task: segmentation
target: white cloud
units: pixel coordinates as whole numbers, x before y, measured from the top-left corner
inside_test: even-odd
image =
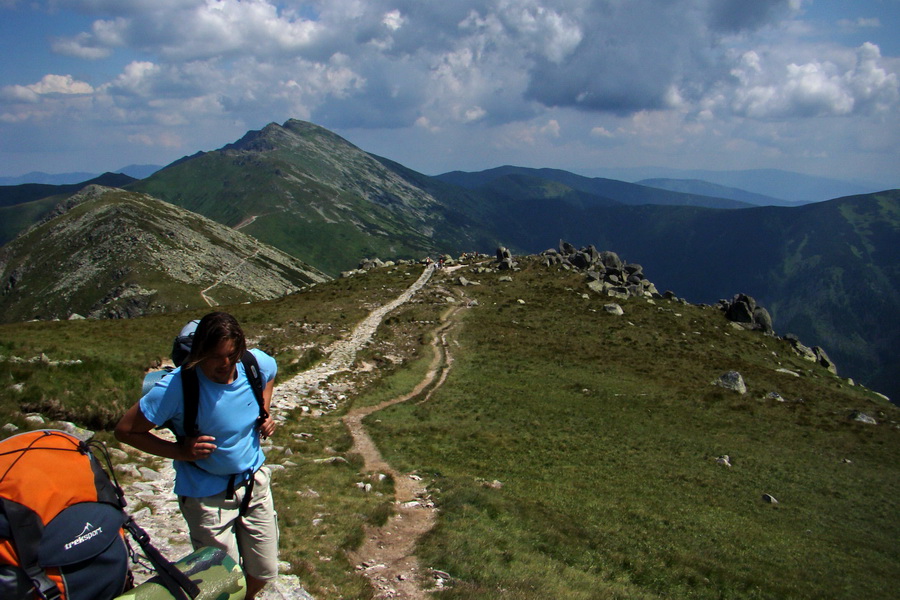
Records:
[[[399,10],[394,9],[385,14],[382,20],[382,23],[391,30],[395,31],[401,28],[407,21],[402,15]]]
[[[24,86],[19,85],[5,86],[2,90],[2,95],[5,100],[24,102],[38,102],[42,96],[53,95],[84,95],[94,93],[91,85],[74,79],[71,75],[65,75],[47,74],[39,82]]]
[[[760,56],[754,51],[745,53],[731,74],[740,82],[734,93],[732,108],[737,115],[758,119],[839,116],[896,110],[900,92],[897,74],[888,72],[883,65],[878,47],[867,42],[855,51],[854,56],[846,58],[844,66],[828,61],[812,61],[801,64],[796,63],[763,65]]]
[[[463,143],[480,138],[480,148],[514,149],[518,143],[556,152],[574,135],[579,136],[579,160],[593,150],[633,143],[643,151],[661,152],[667,141],[683,155],[704,152],[699,140],[714,144],[733,137],[733,147],[777,155],[801,130],[808,136],[817,129],[800,123],[851,122],[842,132],[879,130],[866,124],[899,122],[898,58],[883,55],[874,43],[851,49],[825,39],[803,15],[810,3],[791,0],[331,0],[48,0],[54,9],[95,16],[92,24],[53,41],[55,51],[85,61],[85,72],[125,64],[115,76],[96,70],[91,85],[77,80],[42,80],[40,85],[12,81],[0,90],[0,109],[3,121],[82,122],[105,126],[106,121],[128,124],[135,143],[169,147],[181,139],[187,153],[206,143],[226,143],[225,132],[297,116],[331,128],[380,131],[386,140],[389,132],[410,132],[428,139],[452,135]],[[840,26],[874,33],[882,22],[853,16]],[[891,134],[882,132],[880,148],[889,147]],[[752,123],[771,134],[756,137]],[[180,134],[160,143],[166,130]]]

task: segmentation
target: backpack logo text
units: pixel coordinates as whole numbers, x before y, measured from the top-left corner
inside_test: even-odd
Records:
[[[102,526],[95,529],[93,529],[91,523],[87,522],[82,532],[75,538],[64,546],[65,550],[69,550],[73,547],[81,544],[101,534],[103,530]]]

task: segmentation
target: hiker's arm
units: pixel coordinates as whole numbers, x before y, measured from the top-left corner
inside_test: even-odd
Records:
[[[141,410],[139,402],[133,405],[118,422],[115,431],[115,436],[118,441],[125,443],[145,452],[161,457],[185,461],[192,461],[208,457],[216,448],[213,436],[201,436],[194,438],[188,438],[182,443],[170,441],[159,437],[151,431],[157,426],[147,419]]]
[[[260,435],[265,438],[269,437],[274,433],[275,427],[275,422],[271,414],[270,408],[274,385],[274,377],[272,380],[268,381],[263,391],[263,395],[264,407],[268,416],[265,421],[260,424],[259,429]]]

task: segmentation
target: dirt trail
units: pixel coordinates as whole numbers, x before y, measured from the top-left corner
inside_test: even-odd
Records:
[[[200,291],[200,294],[209,307],[213,307],[219,304],[206,293],[211,290],[227,279],[249,260],[256,256],[260,250],[258,247],[253,253],[240,261],[237,265],[221,276],[218,280],[208,287]]]
[[[185,526],[173,491],[174,471],[171,461],[159,459],[157,471],[142,468],[142,479],[123,487],[130,506],[144,506],[134,514],[136,520],[148,533],[156,546],[168,557],[177,558],[187,555],[191,551]],[[272,402],[272,414],[283,420],[289,412],[299,406],[301,397],[311,388],[326,382],[329,377],[352,368],[358,351],[370,341],[385,315],[406,302],[427,283],[434,271],[433,267],[427,267],[416,281],[393,301],[372,311],[354,330],[347,339],[337,341],[326,350],[327,358],[320,364],[275,387]],[[259,600],[312,600],[294,575],[280,575],[275,581],[269,584],[259,596]],[[139,565],[135,565],[135,576],[139,584],[152,574]]]
[[[455,317],[462,307],[455,307],[443,319],[443,324],[435,333],[432,343],[434,357],[423,380],[409,393],[383,402],[377,405],[352,410],[343,419],[355,441],[352,450],[364,457],[364,471],[391,475],[395,485],[395,513],[383,527],[369,527],[366,532],[366,540],[361,548],[349,555],[350,560],[371,582],[376,590],[376,598],[400,598],[410,600],[424,600],[426,596],[425,585],[431,574],[423,572],[414,551],[417,541],[435,525],[436,510],[428,495],[427,483],[413,473],[399,473],[384,460],[375,444],[366,431],[362,422],[365,417],[385,408],[420,397],[426,400],[434,390],[443,383],[452,362],[446,338],[447,331],[458,322]]]

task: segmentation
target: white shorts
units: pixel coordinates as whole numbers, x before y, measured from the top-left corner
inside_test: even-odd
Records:
[[[242,485],[236,489],[232,499],[226,499],[226,492],[203,498],[180,497],[179,502],[182,513],[188,526],[192,545],[195,550],[207,546],[224,549],[246,573],[260,580],[270,580],[278,575],[278,551],[279,533],[276,513],[270,487],[270,471],[265,465],[254,474],[254,485],[246,514],[241,518],[239,512],[247,487]]]

